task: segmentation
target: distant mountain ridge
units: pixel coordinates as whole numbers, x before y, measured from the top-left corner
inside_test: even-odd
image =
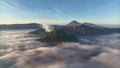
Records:
[[[37,29],[43,26],[40,24],[34,23],[30,23],[28,24],[8,24],[0,25],[0,29]]]
[[[101,26],[91,23],[90,23],[85,22],[81,25],[83,25],[95,28],[108,28],[106,27]]]

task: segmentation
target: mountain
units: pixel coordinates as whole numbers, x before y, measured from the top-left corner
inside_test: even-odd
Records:
[[[28,24],[8,24],[0,25],[0,29],[36,29],[37,27],[37,29],[41,27],[42,27],[41,24],[34,23],[30,23]]]
[[[93,36],[98,35],[107,34],[111,33],[111,29],[107,28],[102,28],[90,26],[83,24],[79,26],[66,26],[61,29],[68,33],[73,35],[80,36]]]
[[[34,31],[28,33],[30,34],[33,34],[40,37],[44,37],[49,33],[44,30],[46,29],[40,28]]]
[[[46,32],[45,29],[41,28],[38,29],[34,31],[28,33],[32,34],[40,34],[42,32]]]
[[[67,41],[74,41],[75,38],[73,37],[84,36],[94,36],[107,34],[116,33],[120,33],[120,28],[109,28],[105,27],[90,23],[80,23],[74,20],[75,21],[73,21],[66,25],[52,25],[53,28],[54,26],[54,30],[50,32],[46,32],[45,29],[41,28],[38,29],[38,30],[31,32],[31,33],[39,35],[41,37],[43,37],[39,40],[44,41],[51,41],[49,42],[53,41],[51,42],[64,41],[62,42]]]
[[[67,23],[67,26],[80,26],[82,24],[80,23],[75,20],[71,21],[68,25]]]
[[[82,25],[84,25],[90,27],[102,29],[102,28],[106,28],[108,27],[104,27],[91,23],[84,22]]]
[[[78,40],[75,36],[73,36],[61,30],[52,30],[54,31],[49,32],[47,36],[46,37],[42,37],[41,39],[38,40],[45,42],[74,42]]]
[[[62,30],[70,34],[77,36],[91,36],[100,35],[114,33],[120,33],[120,30],[119,29],[115,29],[104,27],[94,24],[90,23],[85,23],[87,22],[83,23],[80,23],[76,21],[73,21],[71,22],[63,27],[62,27],[61,31]],[[70,27],[69,25],[70,23]]]

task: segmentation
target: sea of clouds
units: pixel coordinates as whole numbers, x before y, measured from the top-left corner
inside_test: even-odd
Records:
[[[87,42],[87,44],[82,44],[78,42],[79,43],[71,42],[65,42],[57,44],[55,45],[57,46],[53,46],[50,44],[48,44],[37,41],[34,40],[39,37],[31,37],[26,35],[26,33],[17,33],[19,32],[14,33],[10,32],[12,33],[5,33],[0,35],[0,68],[120,68],[120,34],[114,34],[106,35],[95,37],[89,37],[91,38],[95,38],[96,40],[82,39],[83,41]],[[88,44],[88,42],[95,42],[91,44]]]

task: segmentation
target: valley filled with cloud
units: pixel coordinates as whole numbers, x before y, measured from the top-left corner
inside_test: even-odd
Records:
[[[65,42],[59,43],[54,45],[37,41],[34,40],[38,38],[39,37],[31,36],[27,35],[27,32],[7,32],[3,31],[1,34],[0,47],[0,68],[119,68],[120,62],[120,44],[120,34],[111,34],[98,36],[92,37],[88,37],[87,39],[80,39],[82,40],[86,42],[87,42],[86,44],[82,44],[77,42]],[[93,38],[96,40],[89,40],[88,38]],[[94,42],[96,43],[88,44],[87,44],[89,42]],[[97,43],[96,41],[97,39]],[[5,34],[2,34],[3,33]],[[10,40],[7,40],[8,39]]]

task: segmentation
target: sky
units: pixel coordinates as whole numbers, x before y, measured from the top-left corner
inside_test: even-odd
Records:
[[[0,0],[0,24],[13,24],[30,23],[38,23],[55,24],[66,24],[73,20],[76,20],[80,22],[88,22],[98,24],[120,24],[120,7],[119,9],[120,4],[120,0]]]

